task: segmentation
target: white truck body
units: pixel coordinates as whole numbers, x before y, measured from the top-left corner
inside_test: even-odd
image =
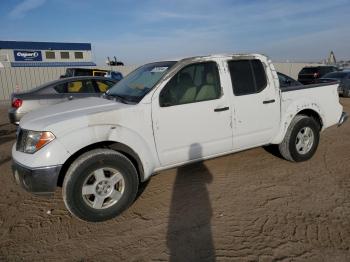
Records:
[[[26,168],[33,169],[55,166],[64,166],[71,157],[78,154],[82,149],[108,142],[117,144],[116,150],[123,147],[122,152],[130,151],[129,155],[137,158],[138,170],[141,181],[145,181],[153,174],[162,170],[247,149],[270,144],[281,144],[292,121],[300,112],[316,117],[322,130],[339,122],[342,116],[342,107],[339,102],[337,83],[318,86],[291,87],[281,91],[275,67],[265,56],[254,54],[249,55],[220,55],[190,58],[179,61],[167,72],[155,86],[139,103],[127,104],[103,98],[90,98],[67,102],[49,107],[44,110],[32,112],[24,116],[20,123],[20,128],[24,130],[49,131],[56,136],[54,140],[33,154],[18,151],[15,144],[12,151],[14,162]],[[216,62],[219,72],[222,94],[218,99],[166,107],[160,105],[159,98],[162,90],[177,72],[189,65],[208,61]],[[267,80],[266,87],[260,92],[248,95],[236,96],[233,91],[231,78],[227,60],[259,59],[264,66]]]

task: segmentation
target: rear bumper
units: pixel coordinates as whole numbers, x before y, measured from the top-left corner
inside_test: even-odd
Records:
[[[27,191],[35,194],[44,195],[50,195],[54,192],[57,185],[58,176],[62,166],[61,165],[45,167],[36,168],[32,168],[26,167],[14,161],[13,160],[12,167],[13,175],[17,184],[18,184]]]
[[[14,108],[12,108],[8,110],[8,116],[10,123],[18,125],[20,120],[24,114],[22,113],[18,113],[18,111]]]
[[[348,118],[348,114],[346,112],[342,112],[342,114],[338,122],[338,127],[342,125]]]

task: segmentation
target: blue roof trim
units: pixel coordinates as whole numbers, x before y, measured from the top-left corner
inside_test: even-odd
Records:
[[[96,64],[92,62],[11,62],[11,67],[64,67],[83,66],[96,66]]]
[[[89,43],[71,43],[49,42],[37,42],[15,41],[0,41],[0,49],[15,49],[36,50],[86,50],[91,51],[91,44]]]

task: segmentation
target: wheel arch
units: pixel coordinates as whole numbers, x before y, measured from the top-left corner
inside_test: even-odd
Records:
[[[73,154],[66,160],[61,169],[57,181],[57,186],[61,187],[67,171],[70,165],[80,156],[85,153],[94,149],[101,148],[106,148],[114,150],[124,155],[132,162],[135,167],[137,171],[140,183],[146,181],[144,171],[141,159],[135,151],[128,146],[122,143],[113,141],[101,141],[103,142],[98,142],[84,147],[79,150]]]
[[[292,110],[287,110],[284,117],[283,116],[281,121],[280,128],[280,129],[278,133],[272,141],[271,143],[274,144],[278,144],[282,142],[293,119],[298,115],[305,115],[313,118],[320,126],[321,131],[324,127],[323,115],[319,107],[315,104],[311,104],[310,107],[304,108],[297,107]]]
[[[300,111],[295,115],[305,115],[314,119],[320,126],[320,130],[322,130],[323,126],[323,122],[322,118],[319,113],[312,109],[305,109]]]

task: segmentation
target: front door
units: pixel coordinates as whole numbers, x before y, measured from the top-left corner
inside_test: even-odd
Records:
[[[152,103],[152,108],[153,126],[156,145],[162,167],[176,165],[190,160],[194,160],[230,151],[232,146],[231,111],[227,97],[223,95],[217,62],[203,62],[188,65],[183,68],[163,87],[159,93],[155,93]]]

